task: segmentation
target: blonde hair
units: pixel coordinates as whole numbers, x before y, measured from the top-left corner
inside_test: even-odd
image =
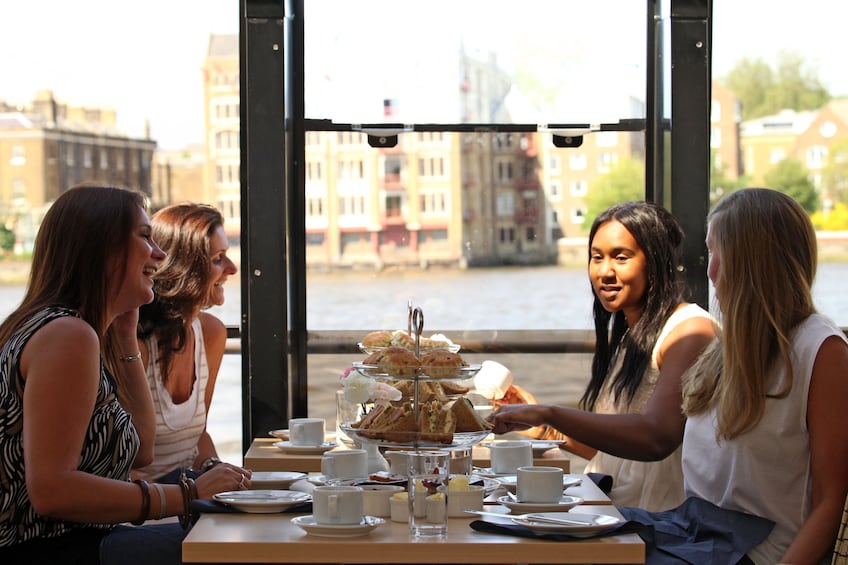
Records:
[[[805,210],[787,194],[764,188],[747,188],[729,194],[718,203],[708,218],[713,246],[719,257],[719,267],[714,284],[721,324],[718,337],[690,369],[683,381],[683,409],[687,416],[702,414],[715,407],[717,414],[717,439],[732,439],[753,428],[762,418],[767,397],[769,371],[778,360],[786,367],[788,379],[785,388],[772,396],[779,398],[786,397],[792,384],[790,334],[794,327],[815,311],[811,292],[817,265],[817,247],[814,229]]]

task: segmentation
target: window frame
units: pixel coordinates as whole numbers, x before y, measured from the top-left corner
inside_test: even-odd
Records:
[[[306,334],[306,232],[305,211],[304,153],[307,134],[322,131],[352,132],[355,125],[308,120],[304,116],[303,0],[240,0],[240,49],[241,189],[242,307],[243,451],[247,450],[254,437],[290,418],[307,415],[307,353],[353,353],[355,338],[338,331],[334,341]],[[711,62],[711,4],[698,0],[646,0],[647,60],[646,119],[602,125],[602,130],[645,131],[646,199],[664,204],[676,215],[687,235],[684,247],[684,266],[695,301],[706,307],[708,296],[704,221],[709,203],[709,146]],[[593,345],[583,332],[565,330],[540,336],[530,332],[501,332],[499,340],[513,340],[514,352],[591,352]],[[414,131],[445,132],[478,131],[482,127],[494,132],[537,131],[537,124],[429,124]],[[665,109],[664,87],[669,89],[674,105]],[[668,50],[671,70],[666,73],[660,65]],[[662,44],[666,25],[670,26],[668,47]],[[667,5],[668,18],[663,21],[661,4]],[[488,342],[480,340],[479,351],[484,352]]]

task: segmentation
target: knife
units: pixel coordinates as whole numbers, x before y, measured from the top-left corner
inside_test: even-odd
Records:
[[[562,518],[556,518],[534,514],[526,514],[514,516],[507,514],[492,512],[472,510],[465,510],[466,513],[484,516],[489,516],[509,519],[515,522],[523,522],[542,523],[560,525],[566,525],[593,526],[597,524],[594,520],[588,521],[576,519]]]

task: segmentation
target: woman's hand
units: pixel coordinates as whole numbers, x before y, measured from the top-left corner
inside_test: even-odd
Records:
[[[250,479],[253,471],[228,463],[221,462],[199,476],[195,481],[197,487],[199,499],[211,499],[213,495],[222,492],[250,489]]]
[[[487,419],[493,424],[493,433],[498,434],[502,434],[513,431],[518,431],[544,425],[546,425],[545,406],[536,404],[511,404],[502,406]]]

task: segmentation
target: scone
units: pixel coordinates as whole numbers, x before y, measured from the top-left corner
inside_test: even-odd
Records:
[[[367,365],[376,365],[381,372],[395,377],[404,378],[412,378],[418,374],[419,362],[413,353],[409,350],[401,347],[391,346],[373,353],[366,358],[363,363]]]
[[[449,351],[444,349],[437,349],[424,354],[421,358],[420,363],[424,374],[432,378],[452,378],[461,376],[461,368],[467,365],[458,354]]]
[[[366,347],[386,347],[391,346],[392,332],[385,330],[369,332],[362,340],[362,345]]]

